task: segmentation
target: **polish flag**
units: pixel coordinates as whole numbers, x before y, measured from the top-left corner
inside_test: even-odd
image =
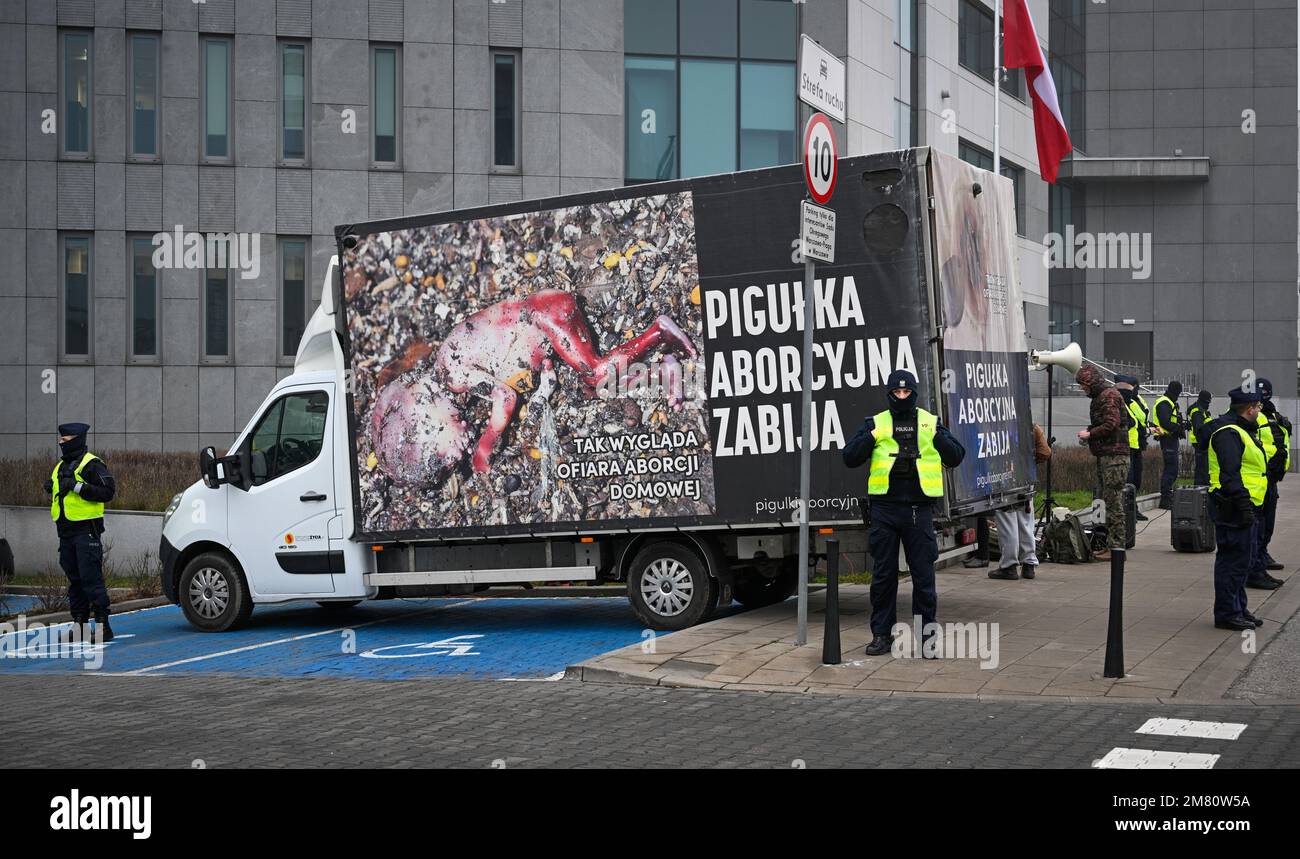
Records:
[[[1004,17],[1004,64],[1006,68],[1025,68],[1033,104],[1035,131],[1042,179],[1055,184],[1060,161],[1073,150],[1059,106],[1055,84],[1039,43],[1031,16],[1024,0],[1005,0]]]

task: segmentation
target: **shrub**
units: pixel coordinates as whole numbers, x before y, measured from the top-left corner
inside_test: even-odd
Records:
[[[1096,459],[1085,446],[1065,446],[1059,438],[1053,452],[1053,494],[1069,491],[1084,491],[1096,493]],[[1163,460],[1158,446],[1150,445],[1143,452],[1142,486],[1138,488],[1138,494],[1143,495],[1159,491]],[[1180,474],[1191,475],[1193,466],[1192,454],[1188,445],[1184,444],[1181,454]],[[1039,465],[1039,488],[1044,485],[1046,478],[1045,466]]]
[[[117,487],[116,497],[107,505],[109,509],[163,512],[173,496],[198,479],[198,453],[166,453],[143,451],[95,451],[106,462],[112,473]],[[54,458],[0,459],[0,505],[36,506],[48,507],[51,498],[44,490],[54,465]]]

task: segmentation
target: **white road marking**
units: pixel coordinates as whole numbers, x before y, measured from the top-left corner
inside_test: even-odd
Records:
[[[1093,768],[1110,769],[1212,769],[1221,756],[1216,754],[1159,751],[1146,749],[1114,748],[1103,758],[1092,763]]]
[[[1161,718],[1151,718],[1134,733],[1213,739],[1236,740],[1248,726],[1242,723],[1230,723]]]
[[[435,606],[428,609],[351,625],[265,642],[165,663],[125,672],[120,672],[115,676],[136,676],[173,667],[274,646],[357,629],[374,625],[423,615],[444,609],[468,604],[469,600],[445,605]]]

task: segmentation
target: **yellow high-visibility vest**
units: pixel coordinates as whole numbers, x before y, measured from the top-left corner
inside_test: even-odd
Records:
[[[1255,506],[1262,506],[1267,491],[1266,460],[1264,452],[1254,438],[1237,424],[1227,424],[1215,430],[1211,435],[1208,452],[1211,488],[1215,490],[1221,489],[1219,460],[1212,444],[1213,436],[1227,429],[1232,429],[1240,434],[1244,445],[1240,474],[1241,480]]]
[[[1191,445],[1194,446],[1197,444],[1197,437],[1195,431],[1195,415],[1203,411],[1199,405],[1194,405],[1189,409],[1188,418],[1188,438]]]
[[[943,496],[942,462],[934,443],[938,422],[936,416],[918,407],[917,412],[917,444],[918,448],[917,473],[923,495],[936,498]],[[883,495],[889,491],[890,474],[900,447],[893,435],[892,413],[886,410],[874,416],[873,436],[875,440],[870,466],[868,489],[868,495]]]
[[[1137,450],[1141,448],[1141,433],[1146,429],[1147,417],[1136,397],[1125,405],[1132,419],[1132,423],[1128,432],[1130,449]]]
[[[1169,403],[1171,407],[1171,418],[1174,428],[1178,427],[1181,423],[1181,416],[1178,405],[1172,400],[1166,396],[1162,396],[1157,399],[1155,404],[1157,408],[1161,401]],[[1156,417],[1156,413],[1152,411],[1152,418],[1159,426],[1159,422]],[[1168,431],[1171,428],[1161,427],[1162,430]]]
[[[83,521],[103,518],[105,506],[102,502],[95,502],[84,499],[75,492],[69,492],[62,500],[63,513],[68,521]],[[51,478],[52,488],[52,498],[51,511],[52,519],[57,522],[60,515],[60,501],[58,489],[58,474],[61,462],[55,465]],[[94,454],[86,452],[72,474],[77,482],[84,483],[82,471],[88,463],[99,458]]]

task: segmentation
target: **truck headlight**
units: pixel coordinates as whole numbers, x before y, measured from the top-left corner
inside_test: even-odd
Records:
[[[166,508],[164,512],[163,526],[165,527],[167,523],[172,516],[178,509],[182,501],[184,493],[177,493]]]

